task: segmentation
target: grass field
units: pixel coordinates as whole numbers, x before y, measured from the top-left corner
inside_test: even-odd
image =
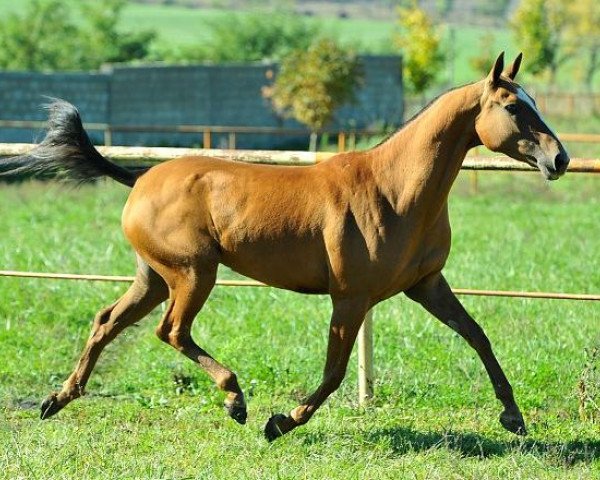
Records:
[[[89,383],[88,394],[45,423],[38,420],[38,402],[68,376],[86,339],[94,313],[126,289],[122,284],[63,282],[0,278],[0,478],[157,478],[422,479],[600,478],[600,412],[587,407],[587,420],[579,417],[578,384],[591,370],[585,351],[599,345],[600,309],[596,303],[463,297],[464,304],[485,328],[512,383],[531,434],[522,440],[503,430],[497,421],[500,410],[481,364],[465,342],[400,295],[377,307],[375,315],[376,398],[365,408],[357,408],[355,356],[345,382],[308,425],[269,445],[262,437],[262,426],[271,413],[289,410],[320,381],[330,306],[326,297],[300,295],[273,289],[215,288],[193,331],[200,344],[236,371],[249,402],[249,424],[239,427],[221,411],[221,395],[191,362],[159,341],[153,334],[161,309],[117,339],[104,353]],[[598,293],[600,178],[574,174],[548,185],[536,174],[481,174],[479,195],[469,193],[467,176],[461,176],[450,201],[455,244],[445,272],[452,286]],[[51,184],[0,185],[0,268],[114,274],[133,274],[133,257],[119,229],[120,213],[127,191],[108,182],[75,190]]]

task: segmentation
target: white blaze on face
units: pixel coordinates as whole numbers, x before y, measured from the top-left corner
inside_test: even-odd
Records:
[[[531,97],[528,95],[522,87],[517,87],[517,98],[527,104],[531,109],[537,115],[539,119],[546,127],[552,134],[557,140],[559,138],[554,131],[549,127],[542,117]]]

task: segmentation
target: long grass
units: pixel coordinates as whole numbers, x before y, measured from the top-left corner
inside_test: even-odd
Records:
[[[600,309],[594,303],[464,297],[464,304],[486,330],[515,389],[531,434],[523,441],[504,431],[496,420],[500,409],[478,358],[465,342],[402,296],[383,302],[375,312],[376,398],[364,409],[356,404],[356,358],[352,357],[347,379],[309,424],[270,445],[262,437],[262,426],[271,413],[288,411],[319,383],[324,357],[330,303],[326,297],[300,295],[274,289],[216,288],[196,322],[193,334],[201,345],[237,372],[249,401],[249,423],[241,428],[221,408],[222,396],[203,373],[188,360],[159,341],[153,333],[162,309],[128,330],[105,350],[88,386],[88,394],[48,421],[39,421],[38,402],[61,383],[70,372],[86,340],[94,313],[124,292],[125,285],[0,278],[0,478],[408,478],[600,478],[600,419],[590,403],[581,417],[580,383],[589,358],[585,352],[599,344]],[[551,184],[544,183],[538,174],[480,174],[480,193],[472,194],[467,177],[462,175],[450,199],[454,244],[445,274],[454,287],[500,288],[598,293],[600,289],[597,253],[600,249],[598,177],[574,174]],[[132,274],[134,258],[119,229],[120,211],[128,191],[105,182],[75,190],[52,184],[27,184],[0,187],[0,265],[6,269]]]

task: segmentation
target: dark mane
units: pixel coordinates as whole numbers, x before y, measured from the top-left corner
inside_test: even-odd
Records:
[[[401,125],[398,129],[390,133],[382,139],[379,143],[372,147],[373,149],[378,147],[387,141],[392,137],[409,125],[421,116],[425,112],[440,98],[447,94],[464,87],[474,84],[476,82],[471,82],[466,84],[452,88],[443,92],[435,97],[431,100],[420,110],[415,114],[408,120]]]

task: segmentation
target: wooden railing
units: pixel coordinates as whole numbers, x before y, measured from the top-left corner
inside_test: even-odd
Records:
[[[227,134],[227,149],[232,150],[236,149],[238,135],[308,136],[311,132],[306,129],[295,128],[248,126],[198,125],[160,125],[156,124],[122,125],[115,125],[104,123],[85,123],[86,130],[103,131],[103,142],[105,146],[111,146],[113,142],[113,134],[138,132],[147,133],[174,133],[197,134],[199,143],[206,149],[210,149],[213,145],[213,134]],[[326,129],[318,131],[319,135],[327,134],[337,137],[338,152],[355,149],[357,137],[378,137],[386,135],[386,132],[380,129]],[[27,129],[42,129],[46,127],[46,121],[0,120],[0,128]],[[563,133],[558,136],[565,142],[592,143],[600,144],[600,134]]]

